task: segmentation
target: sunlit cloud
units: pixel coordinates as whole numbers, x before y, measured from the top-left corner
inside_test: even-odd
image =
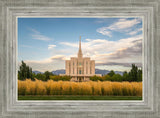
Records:
[[[114,59],[116,65],[116,62],[118,65],[125,60],[130,64],[133,63],[141,63],[142,45],[142,35],[136,35],[138,36],[130,37],[125,39],[121,39],[117,41],[111,41],[103,39],[86,39],[87,42],[82,42],[82,51],[84,56],[91,57],[91,59],[92,59],[96,60],[96,64],[108,64],[112,62],[112,64]],[[74,46],[78,44],[78,42],[76,43],[69,42],[65,42],[61,44],[66,45],[72,47],[70,48],[76,47]],[[124,66],[125,66],[123,63],[121,64]],[[78,49],[77,50],[78,52]],[[71,55],[70,56],[71,58]]]
[[[42,72],[47,71],[45,70],[51,71],[59,69],[64,69],[65,59],[66,61],[65,55],[56,55],[42,60],[24,60],[25,63],[31,67],[32,67],[33,70],[38,70]],[[22,62],[19,62],[19,66],[20,64]]]
[[[132,27],[140,23],[141,23],[141,19],[140,18],[136,18],[131,20],[125,19],[120,19],[116,22],[110,25],[111,26],[102,27],[97,29],[97,32],[103,34],[101,35],[105,35],[111,37],[112,37],[112,31],[123,32],[127,32],[131,30],[130,28],[134,28]],[[130,34],[133,34],[133,32],[132,30],[132,33]],[[135,35],[137,32],[134,33]]]
[[[111,32],[112,31],[109,31],[108,27],[104,27],[97,29],[97,32],[102,33],[100,34],[105,35],[111,37],[112,37]]]
[[[60,69],[64,69],[65,68],[64,64],[65,66],[65,61],[63,60],[52,60],[48,59],[50,60],[35,61],[24,61],[25,63],[31,67],[32,67],[32,70],[37,70],[43,72],[47,71],[51,71]]]
[[[54,60],[65,60],[65,55],[54,55],[56,56],[52,56],[51,59]]]
[[[55,47],[57,46],[55,45],[48,45],[48,50],[50,50],[54,48]]]
[[[123,19],[119,19],[118,22],[116,22],[109,26],[108,29],[113,30],[117,31],[116,30],[118,31],[123,29],[127,29],[132,27],[137,24],[141,23],[141,19],[140,18],[136,18],[131,20]]]
[[[52,56],[48,58],[41,60],[27,60],[24,62],[29,63],[37,63],[41,64],[45,63],[49,63],[56,60],[65,60],[65,55],[54,55],[56,56]]]
[[[140,29],[135,29],[135,31],[132,31],[126,34],[133,35],[134,35],[143,30],[141,29],[143,28],[138,28]]]

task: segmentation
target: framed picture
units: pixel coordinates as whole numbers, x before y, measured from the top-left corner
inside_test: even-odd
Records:
[[[18,32],[18,79],[18,100],[142,100],[142,50],[143,30],[142,32],[143,22],[141,17],[139,17],[95,18],[83,18],[85,17],[77,18],[70,18],[66,17],[60,18],[45,18],[29,17],[25,18],[21,17],[17,18]],[[78,38],[77,40],[79,34],[83,35]],[[51,38],[48,36],[51,35]]]
[[[159,82],[160,84],[158,71],[159,67],[159,37],[158,33],[159,29],[159,1],[155,0],[146,2],[144,1],[111,1],[107,0],[97,1],[57,1],[40,1],[36,0],[30,1],[21,0],[23,1],[14,0],[12,1],[0,1],[2,10],[1,15],[1,54],[1,88],[1,103],[0,116],[5,117],[63,117],[133,117],[137,118],[146,117],[156,118],[160,116],[159,111]]]

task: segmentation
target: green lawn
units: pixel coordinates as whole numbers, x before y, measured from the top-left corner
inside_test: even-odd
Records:
[[[38,96],[18,96],[18,100],[142,100],[142,97],[138,96],[75,96],[69,95],[71,96],[67,95],[69,96],[66,95],[62,96],[40,96],[36,95]]]

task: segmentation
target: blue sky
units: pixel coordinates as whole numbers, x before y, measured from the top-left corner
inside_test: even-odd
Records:
[[[18,18],[18,61],[24,60],[27,64],[33,68],[33,70],[38,70],[43,72],[47,70],[52,71],[52,70],[63,69],[65,68],[65,60],[66,60],[73,56],[77,56],[79,36],[83,37],[82,38],[82,49],[84,56],[88,56],[96,61],[96,68],[103,69],[112,70],[112,69],[120,71],[129,70],[132,63],[136,63],[139,66],[141,66],[142,60],[142,38],[143,40],[142,31],[142,19],[137,17],[138,18]]]

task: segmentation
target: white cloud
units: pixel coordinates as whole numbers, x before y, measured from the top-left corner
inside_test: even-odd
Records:
[[[40,32],[32,28],[29,28],[29,30],[30,30],[36,34],[40,34]]]
[[[59,60],[65,60],[65,55],[56,55],[52,56],[43,60],[29,60],[24,62],[29,63],[37,63],[41,64],[45,63],[49,63],[58,59]]]
[[[131,20],[123,19],[119,19],[119,21],[115,23],[108,27],[108,29],[113,30],[117,31],[115,30],[127,29],[133,27],[135,25],[140,23],[142,21],[138,18],[136,18]]]
[[[102,33],[100,34],[105,35],[111,37],[112,37],[111,32],[112,31],[109,31],[108,27],[104,27],[97,29],[97,32]]]
[[[43,64],[52,62],[52,59],[51,58],[47,58],[43,60],[27,60],[24,62],[29,63],[30,63]]]
[[[75,47],[78,47],[78,43],[73,43],[65,42],[61,42],[59,43],[67,46]]]
[[[65,63],[65,61],[63,60],[56,60],[52,61],[48,63],[49,62],[45,63],[45,61],[43,62],[42,60],[41,63],[39,61],[38,63],[34,61],[24,61],[25,63],[31,67],[32,67],[33,72],[35,70],[37,70],[43,72],[47,71],[51,71],[61,69],[65,69],[65,65],[64,67]]]
[[[84,39],[87,41],[91,41],[91,39]]]
[[[141,29],[143,28],[138,28],[140,29],[137,29],[134,31],[129,32],[128,34],[130,35],[134,35],[143,30]]]
[[[85,40],[88,42],[82,42],[82,51],[84,56],[92,57],[90,58],[96,60],[96,63],[99,64],[115,62],[119,63],[123,62],[132,63],[141,63],[141,55],[142,57],[140,50],[141,52],[141,44],[140,46],[142,39],[142,35],[136,35],[138,36],[130,37],[125,39],[121,39],[117,41],[111,41],[103,39],[89,39]],[[79,43],[64,42],[63,45],[71,46],[69,47],[71,48],[75,47],[76,43],[77,44]],[[66,57],[71,57],[71,55],[70,55]],[[78,48],[77,51],[75,52],[78,52]],[[138,43],[138,48],[137,46]],[[72,55],[73,57],[73,54]]]
[[[48,45],[48,50],[50,50],[54,48],[55,47],[57,46],[55,45]]]
[[[98,28],[97,31],[97,32],[103,34],[101,35],[105,35],[111,37],[112,37],[112,31],[116,31],[120,32],[124,31],[122,32],[127,32],[131,30],[129,29],[136,25],[140,23],[141,23],[141,19],[140,18],[136,18],[131,20],[124,19],[120,19],[116,22],[110,25],[110,26]]]
[[[58,60],[56,59],[61,60],[65,60],[65,55],[54,55],[56,56],[52,56],[51,59],[54,60]]]
[[[65,55],[57,55],[50,57],[43,60],[24,60],[25,63],[31,67],[32,67],[32,70],[37,70],[43,72],[49,70],[47,71],[51,71],[59,69],[64,69],[65,61],[66,60]],[[20,63],[19,64],[20,66]]]
[[[40,34],[33,34],[32,37],[32,39],[40,40],[47,41],[52,40],[50,38]]]
[[[32,36],[31,34],[32,38],[32,39],[39,40],[48,41],[52,39],[42,34],[38,31],[32,28],[28,28],[32,31]]]
[[[104,66],[99,65],[94,68],[96,68],[104,70],[104,69],[107,70],[121,71],[124,72],[125,71],[129,72],[131,68],[132,67],[126,67],[119,65],[102,65]]]
[[[84,57],[91,57],[91,59],[94,59],[96,63],[96,67],[100,68],[100,66],[103,68],[102,66],[106,65],[111,66],[115,66],[113,65],[128,67],[129,64],[134,63],[142,63],[142,54],[141,49],[142,39],[142,35],[136,35],[138,36],[130,37],[125,39],[121,39],[117,41],[111,41],[104,39],[87,39],[83,40],[85,41],[84,43],[82,39],[82,52]],[[62,47],[58,50],[57,51],[54,47],[51,51],[53,56],[50,57],[46,59],[37,61],[24,61],[28,64],[34,69],[32,70],[38,70],[43,71],[48,70],[50,71],[58,69],[64,69],[65,67],[65,60],[71,59],[69,58],[72,57],[77,57],[78,49],[78,42],[61,42],[59,46],[61,46]]]

